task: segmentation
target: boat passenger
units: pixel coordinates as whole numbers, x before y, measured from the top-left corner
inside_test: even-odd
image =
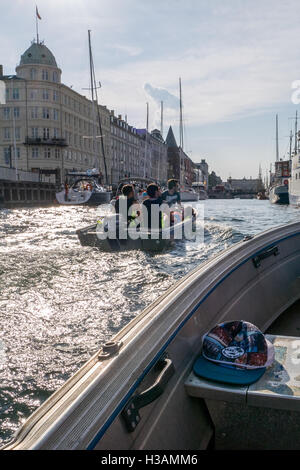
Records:
[[[130,208],[131,210],[133,205],[138,204],[134,196],[134,189],[132,185],[128,184],[123,186],[122,190],[122,194],[116,201],[115,206],[115,210],[118,215],[120,212],[120,200],[123,199],[127,199],[127,220],[129,224],[133,219],[135,219],[136,218],[138,214],[132,213],[130,213]]]
[[[178,181],[175,179],[169,179],[168,182],[168,190],[167,190],[163,192],[161,197],[163,201],[167,203],[170,207],[175,204],[181,204],[181,199],[179,189]]]
[[[157,184],[151,183],[147,188],[147,194],[148,198],[143,201],[143,206],[145,206],[147,210],[146,216],[146,218],[144,214],[144,224],[150,229],[154,228],[155,229],[161,229],[162,227],[162,212],[163,211],[159,210],[158,224],[157,221],[152,221],[151,213],[151,209],[152,205],[156,205],[160,206],[162,202],[160,189],[159,188]]]

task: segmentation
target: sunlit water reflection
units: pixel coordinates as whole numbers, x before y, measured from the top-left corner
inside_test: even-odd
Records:
[[[170,251],[155,255],[139,251],[116,253],[105,253],[80,245],[75,232],[76,229],[95,222],[99,208],[77,207],[62,207],[0,210],[0,320],[1,324],[0,341],[0,444],[7,442],[21,423],[98,349],[104,341],[111,337],[177,280],[218,251],[240,240],[247,234],[254,234],[273,226],[299,220],[300,213],[296,208],[270,205],[269,201],[245,200],[209,200],[204,203],[205,227],[203,244],[200,236],[197,242],[179,242]],[[100,211],[108,211],[108,207],[101,207]]]

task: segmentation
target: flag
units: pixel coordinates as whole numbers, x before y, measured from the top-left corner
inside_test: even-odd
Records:
[[[37,6],[36,7],[36,14],[37,18],[41,20],[42,19],[40,15],[39,14]]]

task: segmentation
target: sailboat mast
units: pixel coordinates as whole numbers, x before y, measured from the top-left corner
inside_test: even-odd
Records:
[[[144,164],[144,179],[146,176],[146,167],[147,149],[147,140],[148,136],[149,120],[149,104],[148,102],[146,103],[147,107],[146,124],[146,128],[145,143],[145,147]]]
[[[92,56],[91,43],[90,30],[88,30],[89,51],[89,55],[90,73],[90,85],[91,89],[92,109],[92,116],[93,120],[92,129],[93,136],[92,141],[92,147],[94,154],[94,166],[96,166],[95,153],[95,142],[96,138],[95,125],[95,110],[94,89],[93,75],[92,62]]]
[[[276,161],[279,161],[279,154],[278,137],[278,116],[276,113]]]
[[[183,151],[183,127],[182,110],[182,91],[181,82],[181,78],[179,78],[179,82],[180,100],[180,146],[182,149]]]
[[[161,136],[163,140],[163,101],[161,101],[161,115],[160,130]],[[159,182],[160,180],[160,175],[161,157],[161,145],[159,145],[159,160],[158,169],[157,178]]]
[[[297,142],[297,112],[296,110],[295,125],[295,145],[294,149],[295,155],[298,153]]]
[[[163,101],[161,101],[161,124],[160,128],[161,127],[160,129],[162,138],[163,138]]]
[[[100,135],[102,152],[103,156],[105,173],[105,180],[108,185],[108,178],[106,160],[105,156],[105,152],[103,138],[101,120],[100,112],[98,102],[98,98],[96,82],[94,66],[92,54],[90,31],[88,29],[89,47],[90,69],[91,86],[91,90],[93,105],[92,103],[93,115],[93,150],[96,146],[95,123],[95,104],[96,106]],[[99,170],[100,168],[100,161],[99,163]]]
[[[179,159],[179,183],[181,186],[181,163],[182,165],[181,158],[181,151],[183,151],[183,131],[182,112],[182,93],[181,82],[181,78],[179,78],[179,83],[180,101],[180,140]]]
[[[292,152],[292,141],[293,137],[292,130],[290,132],[290,143],[289,154],[291,160]]]

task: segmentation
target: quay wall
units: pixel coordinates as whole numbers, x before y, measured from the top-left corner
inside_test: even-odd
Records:
[[[0,208],[6,208],[28,206],[40,206],[51,205],[56,202],[55,195],[57,191],[57,186],[51,183],[24,181],[9,181],[0,179]]]

